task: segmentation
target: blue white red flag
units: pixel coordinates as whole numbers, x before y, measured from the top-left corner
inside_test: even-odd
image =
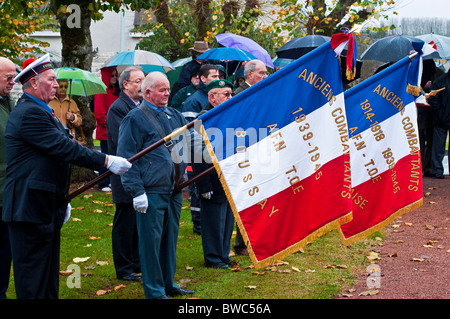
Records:
[[[201,116],[203,138],[222,183],[255,267],[261,268],[298,250],[319,236],[332,229],[338,229],[341,224],[351,220],[352,198],[341,195],[351,188],[349,140],[339,57],[331,41],[325,44],[224,103]],[[354,41],[349,35],[342,40]]]
[[[343,195],[353,200],[353,220],[348,223],[341,225],[341,235],[345,244],[350,244],[357,240],[367,236],[384,227],[394,219],[409,211],[422,205],[423,192],[422,187],[422,175],[415,101],[416,97],[410,93],[421,94],[416,90],[420,81],[420,70],[421,58],[419,54],[412,58],[407,57],[345,92],[345,100],[350,140],[350,154],[352,190],[347,190]]]

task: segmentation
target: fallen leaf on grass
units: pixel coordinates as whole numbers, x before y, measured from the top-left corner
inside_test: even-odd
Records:
[[[250,290],[255,290],[257,287],[258,286],[250,285],[248,286],[243,287]]]
[[[308,269],[307,270],[306,268],[305,273],[315,273],[316,270]]]
[[[108,265],[108,262],[106,261],[97,261],[96,264],[100,266]]]
[[[77,218],[72,218],[72,221],[77,222],[81,222],[81,219]]]
[[[294,267],[292,267],[292,270],[296,272],[302,272],[298,269],[300,268]]]
[[[256,271],[252,271],[252,274],[255,275],[259,276],[264,275],[268,272],[266,271],[260,272]]]
[[[101,296],[111,292],[111,290],[109,289],[107,290],[98,290],[96,293],[97,296]]]
[[[92,200],[92,203],[99,204],[104,204],[104,202],[97,200]]]
[[[100,237],[90,236],[89,239],[90,240],[97,240],[102,238]]]
[[[73,209],[79,210],[82,210],[86,207],[77,207]]]
[[[325,269],[330,268],[335,269],[333,268],[342,269],[347,269],[348,267],[348,266],[344,264],[340,265],[336,265],[335,264],[331,265],[328,265],[324,266]]]
[[[281,270],[281,269],[277,271],[280,273],[290,273],[293,271],[291,269],[287,269]]]
[[[63,276],[68,276],[72,274],[73,274],[73,270],[61,270],[60,269],[59,274]]]
[[[192,271],[194,268],[194,267],[187,265],[186,265],[185,269],[188,271]]]
[[[75,257],[74,259],[73,257],[73,262],[77,263],[84,262],[90,259],[90,257],[82,257],[84,258],[79,257]]]
[[[116,286],[112,289],[115,291],[117,291],[121,289],[121,288],[125,288],[127,286],[123,284],[120,285]]]
[[[99,209],[96,209],[91,212],[95,213],[102,213],[103,211]]]
[[[375,260],[379,260],[381,258],[378,256],[379,254],[375,252],[369,252],[369,254],[370,255],[366,256],[368,260],[369,259],[371,261]]]
[[[358,295],[360,296],[372,296],[377,294],[380,292],[377,290],[370,290],[363,292]]]

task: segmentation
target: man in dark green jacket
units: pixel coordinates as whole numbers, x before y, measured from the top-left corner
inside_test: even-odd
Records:
[[[13,62],[6,58],[0,56],[0,299],[6,299],[6,292],[8,288],[11,264],[11,254],[7,224],[2,221],[3,197],[3,193],[6,176],[6,151],[4,137],[5,129],[8,118],[14,104],[9,95],[15,83],[14,78],[16,74],[15,66]]]

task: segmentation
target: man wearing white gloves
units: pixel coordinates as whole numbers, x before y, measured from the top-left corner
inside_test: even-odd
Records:
[[[5,140],[7,159],[7,174],[4,192],[3,213],[2,220],[7,223],[10,237],[16,295],[17,299],[43,299],[58,298],[59,276],[60,231],[65,219],[68,219],[70,208],[65,198],[70,186],[71,164],[98,170],[104,166],[116,174],[125,173],[132,165],[124,158],[109,156],[82,146],[72,139],[68,130],[55,116],[48,103],[54,98],[58,84],[49,57],[46,55],[37,60],[31,59],[24,62],[23,70],[14,80],[22,83],[24,93],[9,116],[5,132]]]
[[[185,138],[180,137],[177,141],[173,140],[148,153],[136,161],[131,169],[121,176],[122,186],[133,198],[133,205],[137,213],[137,225],[139,240],[139,255],[141,263],[142,279],[146,299],[166,299],[173,295],[182,295],[195,293],[191,290],[183,290],[174,283],[176,267],[176,250],[182,201],[182,195],[175,185],[177,178],[185,173],[186,163],[176,163],[172,159],[171,153],[172,143],[175,150]],[[166,107],[170,93],[170,84],[165,74],[158,72],[152,72],[147,75],[142,84],[143,100],[140,106],[130,111],[121,122],[118,141],[117,155],[128,158],[153,144],[180,127],[188,123],[179,111]]]
[[[222,269],[227,269],[231,261],[229,257],[231,242],[230,244],[234,223],[234,217],[221,183],[216,171],[196,181],[196,187],[201,195],[200,199],[201,215],[202,243],[204,259],[204,263],[206,267]],[[199,116],[218,106],[231,98],[233,85],[232,83],[226,80],[215,80],[207,84],[206,88],[208,93],[208,105],[200,112]],[[192,164],[194,175],[198,175],[213,166],[212,162],[209,155],[204,154],[204,143],[201,142],[201,136],[196,132],[193,136],[195,154],[203,151],[202,162],[195,162]]]

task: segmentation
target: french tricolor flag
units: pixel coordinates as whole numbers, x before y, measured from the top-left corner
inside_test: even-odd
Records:
[[[348,223],[341,225],[341,236],[345,244],[350,244],[377,231],[384,227],[394,219],[409,211],[422,205],[423,196],[421,164],[415,100],[415,96],[409,92],[419,95],[420,71],[421,57],[419,53],[413,57],[407,57],[345,92],[345,100],[350,140],[350,152],[352,191],[345,192],[345,196],[351,199],[353,203],[353,220]]]
[[[319,236],[332,229],[338,229],[341,224],[351,220],[352,198],[342,195],[351,190],[350,147],[339,56],[330,41],[200,117],[202,124],[201,131],[211,158],[219,175],[235,217],[245,240],[252,260],[256,268],[263,267],[298,250]],[[351,34],[339,38],[339,42],[354,41]]]

